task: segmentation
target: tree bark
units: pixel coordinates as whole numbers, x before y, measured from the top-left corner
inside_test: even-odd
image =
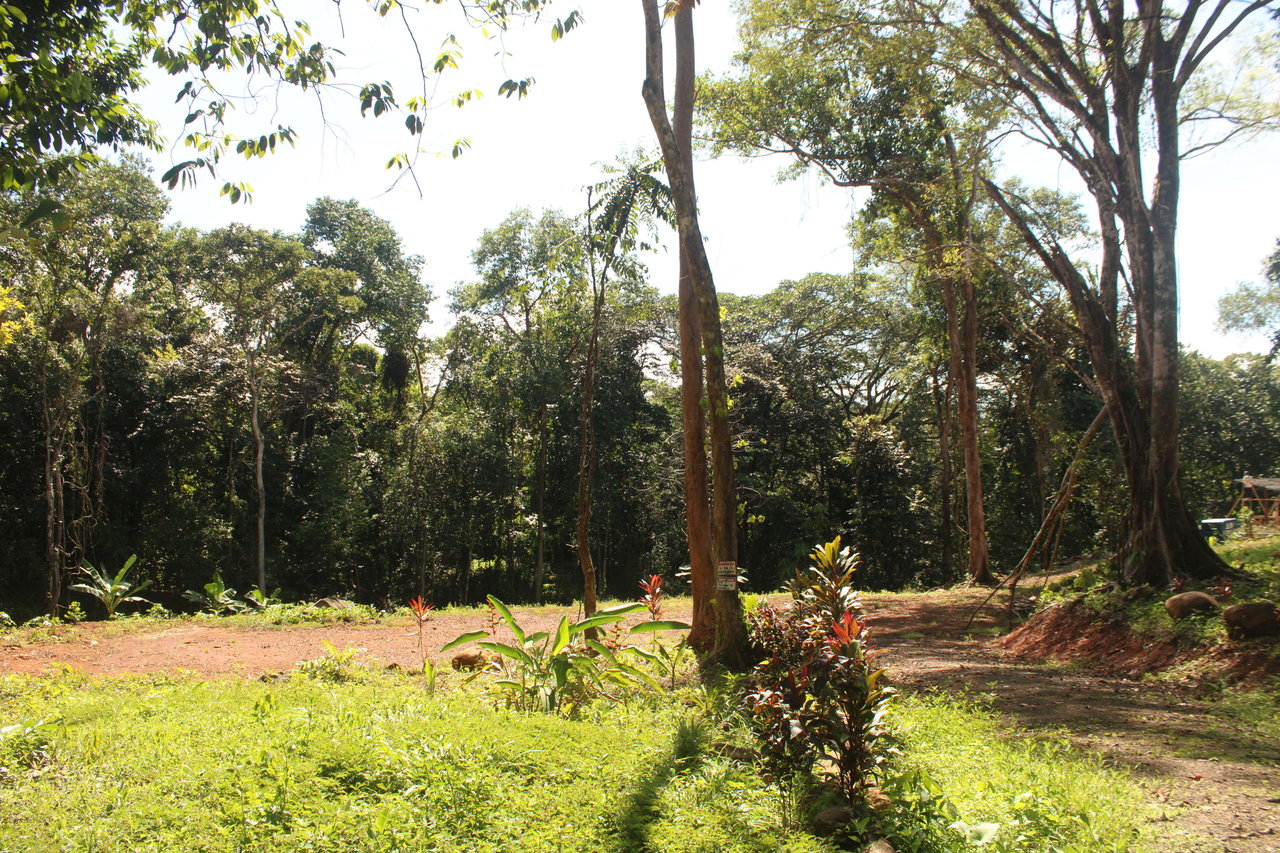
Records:
[[[932,387],[937,419],[939,447],[939,466],[940,510],[939,533],[941,549],[941,562],[944,578],[949,582],[953,579],[954,553],[952,502],[952,487],[953,473],[950,444],[951,438],[951,419],[950,390],[940,382],[935,367],[932,377]]]
[[[966,514],[969,543],[967,567],[967,576],[971,585],[988,585],[994,581],[990,568],[989,549],[985,526],[985,513],[978,422],[977,389],[977,317],[976,294],[971,276],[961,273],[959,283],[949,270],[944,269],[940,280],[948,331],[950,365],[957,397],[957,410],[961,428],[966,490]],[[957,305],[957,288],[962,302]]]
[[[681,251],[678,291],[681,404],[683,422],[684,484],[686,508],[686,529],[689,547],[692,610],[689,643],[700,654],[710,654],[715,642],[715,561],[710,511],[709,482],[706,448],[706,423],[702,400],[704,384],[702,367],[700,317],[686,258]]]
[[[535,515],[537,524],[535,554],[535,567],[533,596],[535,603],[541,604],[543,596],[543,589],[545,578],[545,525],[544,521],[546,481],[548,431],[548,412],[545,403],[541,410],[539,426],[539,442],[536,463],[536,482]]]
[[[593,298],[592,322],[584,366],[581,406],[579,417],[580,439],[577,492],[576,550],[583,581],[583,617],[591,617],[597,610],[596,568],[593,561],[590,546],[590,526],[592,511],[592,497],[595,466],[595,440],[593,406],[599,348],[600,330],[604,305],[607,265],[598,278],[596,273],[591,227],[591,206],[589,200],[587,219]],[[588,639],[596,639],[598,632],[594,628],[587,631]]]

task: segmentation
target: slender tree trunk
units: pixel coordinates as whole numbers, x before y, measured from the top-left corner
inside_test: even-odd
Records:
[[[545,403],[541,410],[539,426],[539,443],[537,457],[535,512],[537,526],[534,583],[534,602],[540,604],[542,601],[545,576],[545,523],[544,518],[545,508],[548,426],[548,412]]]
[[[955,560],[954,549],[952,498],[953,471],[950,446],[952,429],[949,382],[945,385],[940,381],[935,367],[932,377],[932,387],[937,419],[939,443],[939,494],[940,511],[939,534],[943,575],[944,579],[951,580]]]
[[[737,501],[723,341],[717,295],[698,227],[694,247],[694,232],[681,229],[682,252],[690,259],[691,282],[698,298],[701,326],[702,354],[708,411],[707,418],[712,474],[711,516],[713,551],[718,564],[737,564]],[[696,193],[692,155],[692,119],[694,107],[696,74],[693,0],[685,0],[675,17],[676,72],[673,111],[673,127],[692,209],[690,219],[697,225]],[[715,645],[711,656],[717,661],[734,669],[742,667],[742,622],[740,598],[735,584],[727,589],[717,584],[715,596]]]
[[[591,263],[592,269],[593,303],[592,322],[584,368],[581,407],[579,416],[580,440],[577,493],[576,549],[583,580],[583,611],[585,618],[593,615],[597,608],[596,570],[590,548],[590,529],[595,461],[595,440],[593,406],[599,348],[600,329],[605,298],[605,282],[602,276],[597,280],[593,255]],[[597,629],[589,629],[588,639],[597,638]],[[590,212],[588,218],[588,230],[590,226]]]
[[[715,644],[715,563],[709,503],[709,479],[705,440],[706,434],[705,413],[702,405],[703,379],[699,314],[688,271],[688,263],[682,252],[680,262],[679,293],[679,337],[681,396],[683,419],[684,483],[686,510],[686,526],[690,558],[692,613],[689,643],[700,654],[709,654]]]
[[[966,509],[969,551],[967,575],[971,584],[989,584],[992,579],[989,566],[989,551],[986,538],[977,409],[976,360],[977,322],[971,283],[957,282],[952,270],[943,269],[940,279],[948,333],[950,368],[957,399],[957,411],[961,427],[966,489]],[[963,299],[963,305],[958,304],[957,295]]]
[[[259,395],[256,354],[249,348],[248,364],[251,411],[251,425],[255,446],[255,482],[257,503],[256,526],[256,569],[258,588],[265,594],[267,587],[265,567],[265,537],[266,495],[264,475],[264,453],[265,441],[260,422]]]
[[[44,496],[46,507],[46,575],[45,610],[52,617],[58,617],[65,567],[64,563],[65,547],[65,530],[61,496],[63,486],[61,474],[62,460],[61,444],[51,433],[52,427],[46,414],[46,427],[44,463]]]
[[[962,278],[961,287],[963,317],[961,326],[962,372],[958,399],[965,458],[967,517],[970,543],[968,569],[969,582],[974,585],[989,585],[996,582],[991,570],[987,532],[985,528],[985,507],[980,446],[977,377],[977,341],[978,337],[977,298],[972,275],[965,273]]]
[[[710,562],[713,569],[716,560],[734,560],[736,547],[735,527],[736,507],[731,440],[728,423],[728,399],[723,366],[724,349],[714,282],[700,231],[692,173],[691,146],[688,139],[692,116],[694,78],[692,4],[685,2],[675,16],[677,62],[675,120],[680,123],[678,133],[667,114],[664,94],[661,25],[656,0],[642,0],[645,24],[646,76],[641,91],[660,145],[676,210],[682,257],[687,266],[687,278],[697,306],[705,384],[714,487],[711,528],[713,551]],[[717,592],[715,619],[716,642],[711,657],[730,666],[737,666],[741,657],[740,605],[736,590]],[[685,405],[686,447],[689,440],[688,431],[696,419]],[[691,568],[697,557],[691,540]]]

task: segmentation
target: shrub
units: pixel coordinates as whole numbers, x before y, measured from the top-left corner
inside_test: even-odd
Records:
[[[894,691],[884,684],[884,669],[874,666],[875,653],[868,648],[866,622],[860,619],[862,603],[850,584],[858,559],[836,539],[812,552],[814,565],[799,573],[791,587],[792,601],[783,610],[766,604],[747,616],[752,639],[768,655],[752,674],[752,688],[745,699],[768,770],[780,783],[810,776],[819,760],[844,799],[855,803],[870,776],[892,751],[893,741],[882,721]]]

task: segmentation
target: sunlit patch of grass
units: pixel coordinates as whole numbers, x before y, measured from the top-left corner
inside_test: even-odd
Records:
[[[909,815],[905,839],[894,849],[928,851],[969,849],[958,833],[967,825],[975,837],[994,832],[979,849],[991,851],[1069,850],[1098,852],[1151,850],[1142,791],[1126,774],[1105,765],[1100,759],[1072,748],[1064,737],[1038,731],[1035,736],[1007,729],[998,716],[963,697],[942,693],[905,697],[895,715],[903,731],[904,747],[900,766],[906,775],[905,792],[916,791],[924,802],[939,813],[932,827]],[[953,819],[963,822],[961,827],[941,832]],[[910,780],[915,772],[930,784]]]

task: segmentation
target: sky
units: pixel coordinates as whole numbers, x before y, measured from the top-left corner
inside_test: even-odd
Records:
[[[237,113],[257,131],[264,124],[290,124],[300,135],[298,146],[260,161],[223,160],[222,178],[252,184],[253,203],[230,205],[207,176],[197,187],[172,191],[171,221],[207,229],[235,222],[292,232],[301,229],[307,204],[321,195],[355,199],[395,226],[407,250],[425,258],[424,279],[438,298],[432,316],[441,329],[448,289],[476,277],[469,258],[482,233],[520,207],[579,213],[585,205],[584,187],[604,177],[601,166],[638,147],[653,149],[653,133],[639,93],[644,68],[641,5],[633,0],[580,0],[584,23],[556,43],[549,38],[553,15],[495,41],[466,30],[453,6],[429,4],[412,14],[425,60],[432,62],[445,35],[455,31],[463,45],[460,71],[447,74],[429,94],[441,105],[432,112],[416,170],[418,186],[408,179],[389,189],[395,174],[382,168],[390,156],[415,144],[396,116],[361,120],[354,97],[337,95],[325,102],[324,122],[313,95],[270,89],[247,91]],[[814,174],[779,184],[775,176],[789,162],[781,157],[711,159],[702,154],[695,167],[703,229],[718,290],[754,295],[812,272],[849,272],[852,262],[846,227],[865,194],[832,188]],[[1222,336],[1215,331],[1218,297],[1240,281],[1256,280],[1280,233],[1280,217],[1273,212],[1280,194],[1280,138],[1273,136],[1220,149],[1184,163],[1179,240],[1181,340],[1211,357],[1267,348],[1264,336]],[[394,82],[401,101],[412,95],[416,58],[399,20],[378,20],[359,4],[349,4],[340,24],[329,4],[297,3],[319,39],[343,47],[338,73],[346,80]],[[705,2],[696,11],[699,68],[717,73],[728,72],[736,45],[734,19],[728,3]],[[1071,170],[1051,158],[1014,153],[1004,174],[1067,192],[1077,191]],[[142,103],[171,139],[180,137],[183,110],[172,103],[179,83],[157,74]],[[676,255],[668,251],[649,260],[653,284],[674,292]],[[496,96],[499,82],[528,75],[537,80],[524,100]],[[157,176],[190,154],[177,145],[151,156]],[[451,92],[475,87],[491,94],[460,109],[446,103]],[[457,137],[468,137],[471,147],[457,160],[448,153]]]

